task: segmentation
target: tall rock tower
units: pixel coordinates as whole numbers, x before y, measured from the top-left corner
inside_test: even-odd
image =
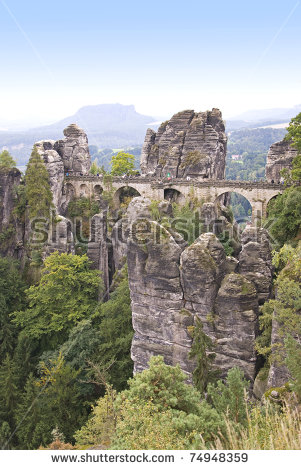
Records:
[[[291,142],[283,139],[282,141],[272,144],[269,150],[267,157],[266,169],[265,170],[266,174],[266,178],[269,182],[273,181],[276,183],[280,181],[281,176],[280,172],[284,169],[292,169],[292,160],[296,157],[298,152],[296,148],[292,147]]]
[[[162,177],[168,176],[181,178],[186,176],[202,178],[223,179],[225,171],[226,148],[227,140],[224,123],[222,119],[221,111],[213,107],[212,111],[208,111],[196,113],[192,110],[188,110],[177,113],[168,121],[162,123],[157,132],[149,129],[147,131],[141,157],[141,168],[142,174],[146,175]]]

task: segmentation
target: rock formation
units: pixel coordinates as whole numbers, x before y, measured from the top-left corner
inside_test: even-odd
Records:
[[[104,284],[105,295],[104,296],[104,300],[107,300],[108,296],[109,282],[109,272],[108,255],[107,232],[107,215],[106,210],[100,214],[97,214],[92,217],[91,224],[91,232],[90,239],[88,243],[88,248],[87,255],[92,262],[91,267],[93,269],[97,269],[101,271]]]
[[[270,298],[271,292],[273,270],[271,252],[271,248],[267,231],[264,229],[255,229],[255,227],[246,227],[241,237],[242,245],[242,249],[239,255],[239,273],[246,277],[249,281],[253,282],[257,290],[259,303],[262,304]]]
[[[63,131],[66,138],[58,141],[48,140],[38,142],[35,144],[39,153],[43,159],[49,174],[51,188],[53,195],[53,202],[58,214],[65,215],[68,204],[73,195],[68,190],[68,185],[64,183],[65,174],[68,172],[85,175],[89,173],[91,162],[88,145],[88,140],[84,131],[75,124],[72,124]]]
[[[75,124],[70,124],[64,131],[65,139],[59,140],[54,144],[54,148],[58,153],[61,157],[63,161],[65,171],[73,172],[82,173],[83,175],[88,174],[91,166],[91,160],[89,152],[88,143],[88,139],[86,133]]]
[[[224,124],[222,120],[221,112],[214,107],[211,111],[196,113],[192,110],[188,110],[177,113],[168,121],[162,123],[157,132],[157,133],[150,129],[147,131],[141,157],[141,170],[142,174],[155,175],[161,178],[166,177],[168,173],[173,177],[190,177],[213,178],[220,179],[224,178],[226,150],[226,143],[227,141]]]
[[[269,263],[268,246],[265,232],[261,229],[256,237],[255,230],[246,230],[243,237],[245,249],[244,256],[239,260],[226,256],[222,245],[213,233],[203,233],[189,247],[179,235],[172,234],[159,224],[151,220],[149,212],[149,200],[140,197],[132,200],[128,210],[129,217],[128,224],[129,235],[127,246],[129,281],[132,301],[133,323],[135,333],[132,345],[132,355],[135,371],[140,371],[146,368],[151,355],[163,354],[167,364],[179,364],[190,380],[195,364],[189,357],[192,340],[189,334],[190,328],[194,326],[197,318],[201,320],[205,332],[214,341],[216,354],[215,365],[224,377],[231,366],[240,366],[248,379],[253,380],[256,372],[255,338],[258,332],[258,306],[260,301],[269,292],[271,284],[271,271],[268,271]],[[258,260],[248,254],[252,252],[250,244],[260,237],[263,241],[263,247]],[[252,261],[259,271],[260,283],[256,276],[252,278]],[[246,262],[246,269],[242,268]]]
[[[291,169],[292,165],[292,161],[297,155],[297,149],[291,146],[291,142],[284,140],[273,144],[270,148],[267,156],[266,173],[266,178],[269,182],[273,181],[277,184],[281,178],[280,171],[284,169]]]

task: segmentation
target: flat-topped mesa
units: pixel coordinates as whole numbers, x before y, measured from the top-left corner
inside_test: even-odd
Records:
[[[141,161],[141,172],[145,175],[151,175],[161,177],[197,177],[201,179],[205,178],[220,179],[224,179],[225,169],[226,150],[227,138],[225,132],[225,128],[220,109],[213,108],[212,111],[208,111],[196,113],[192,110],[187,110],[177,113],[169,121],[163,122],[156,133],[148,128],[142,150]]]
[[[284,169],[291,169],[293,160],[297,155],[297,149],[292,146],[290,141],[283,140],[272,144],[269,150],[267,157],[266,169],[265,170],[266,174],[266,178],[268,182],[273,182],[277,183],[281,180],[281,176],[280,172]]]

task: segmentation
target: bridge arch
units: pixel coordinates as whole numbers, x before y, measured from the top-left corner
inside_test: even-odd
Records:
[[[164,199],[169,201],[170,202],[175,202],[181,204],[182,204],[185,202],[185,198],[184,194],[177,189],[175,188],[169,187],[164,189]]]
[[[244,191],[237,191],[236,189],[234,190],[221,191],[219,195],[216,197],[216,201],[228,206],[231,206],[235,220],[239,223],[245,223],[252,220],[253,213],[254,207],[252,204],[252,199],[247,197]]]
[[[135,197],[141,196],[141,195],[136,188],[126,185],[128,186],[122,186],[115,192],[113,196],[113,200],[115,207],[120,208],[121,204],[126,203],[131,199]]]
[[[94,184],[93,190],[93,194],[94,194],[96,199],[99,199],[101,195],[103,192],[103,187],[101,185],[97,184],[95,186]]]
[[[89,189],[88,185],[83,183],[83,184],[80,185],[79,190],[79,196],[82,197],[89,197]]]

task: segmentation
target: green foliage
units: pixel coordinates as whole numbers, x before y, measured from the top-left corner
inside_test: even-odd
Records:
[[[45,165],[35,146],[34,145],[27,167],[25,175],[25,183],[26,181],[25,190],[30,219],[38,216],[40,217],[49,217],[50,209],[52,206],[52,194],[49,181],[49,175]]]
[[[115,432],[117,420],[117,414],[115,408],[116,393],[111,386],[107,385],[105,395],[98,400],[95,406],[92,407],[92,413],[87,421],[82,428],[77,431],[74,435],[77,445],[83,448],[99,445],[105,446],[107,448],[111,443],[111,441]]]
[[[96,176],[98,174],[102,174],[104,173],[104,169],[103,168],[98,166],[96,160],[94,160],[91,165],[90,172],[92,175]]]
[[[213,347],[213,343],[209,336],[204,333],[203,328],[202,322],[197,318],[196,323],[193,330],[193,343],[189,355],[190,358],[196,358],[197,364],[196,368],[193,373],[194,383],[198,390],[202,393],[206,390],[207,384],[216,377],[216,372],[213,372],[211,369],[212,364],[215,357],[214,353],[208,351],[212,351]]]
[[[274,301],[270,300],[271,301],[265,303],[261,308],[261,314],[259,317],[259,324],[261,333],[256,339],[255,350],[260,354],[266,358],[268,358],[271,352],[271,341],[272,327],[272,323],[274,308]]]
[[[282,267],[275,281],[275,286],[277,290],[276,298],[266,302],[262,308],[262,315],[260,318],[260,326],[263,333],[257,338],[256,345],[257,351],[273,362],[283,363],[285,356],[285,352],[283,344],[284,339],[289,335],[295,338],[301,336],[301,245],[300,241],[296,249],[290,247],[285,245],[279,252],[275,254],[273,259],[277,267]],[[278,322],[278,334],[280,339],[278,343],[274,344],[272,349],[270,342],[273,318]]]
[[[154,417],[160,424],[160,414],[169,411],[162,423],[162,427],[166,426],[167,416],[170,420],[170,428],[173,435],[176,431],[182,439],[181,443],[189,437],[188,448],[200,445],[200,434],[205,441],[209,441],[213,434],[223,427],[223,422],[217,413],[206,401],[202,401],[199,393],[193,386],[185,384],[185,374],[180,370],[179,366],[173,367],[165,365],[162,356],[154,356],[150,360],[148,369],[134,376],[134,378],[129,380],[129,389],[120,393],[117,398],[117,409],[121,411],[121,424],[117,424],[117,439],[131,439],[135,424],[142,421],[142,428],[146,434],[152,425],[147,422],[150,417],[150,413],[154,413]],[[133,417],[133,411],[135,407],[145,407],[146,421],[138,417]],[[141,433],[141,439],[144,446],[147,437]],[[127,403],[124,411],[122,407]],[[137,446],[141,446],[138,440]],[[146,410],[151,409],[149,414]],[[162,430],[162,435],[166,434]],[[124,412],[124,421],[122,418]]]
[[[82,405],[78,388],[76,382],[79,372],[72,368],[69,364],[65,364],[63,359],[60,355],[53,363],[51,369],[45,365],[42,370],[41,379],[36,383],[42,393],[41,398],[43,405],[44,412],[47,417],[47,425],[50,432],[47,437],[48,444],[51,440],[51,432],[54,428],[58,428],[63,434],[68,442],[70,442],[76,429],[83,424],[83,422],[86,417],[86,409]]]
[[[0,257],[0,364],[7,353],[12,354],[16,344],[16,326],[11,321],[10,315],[14,310],[23,308],[25,301],[24,297],[25,285],[21,277],[18,264],[15,260]]]
[[[196,439],[196,432],[191,436],[188,429],[180,434],[179,428],[175,423],[175,418],[173,412],[169,409],[158,412],[156,407],[150,402],[133,403],[127,400],[122,405],[119,414],[119,419],[117,423],[116,430],[113,436],[113,442],[109,449],[127,449],[131,450],[144,449],[150,449],[154,450],[163,449],[172,449],[177,450],[182,449],[186,449],[191,447],[189,438]]]
[[[225,251],[226,256],[232,256],[234,252],[233,243],[232,239],[230,238],[229,233],[228,231],[224,231],[218,235],[218,238],[219,240],[222,244]]]
[[[176,231],[183,236],[184,240],[190,245],[198,238],[201,233],[200,223],[198,223],[199,219],[200,210],[202,203],[194,198],[193,194],[186,200],[185,204],[172,203],[173,215],[170,222],[172,229]]]
[[[29,308],[24,311],[14,312],[14,322],[23,329],[30,338],[43,341],[45,347],[55,348],[66,339],[69,332],[78,322],[91,316],[95,311],[98,301],[99,291],[101,284],[99,271],[90,269],[90,263],[86,255],[81,256],[55,252],[45,259],[45,264],[39,284],[31,286],[26,292],[29,304]]]
[[[26,208],[26,190],[24,182],[24,180],[22,180],[21,184],[17,186],[15,186],[14,190],[16,202],[15,201],[15,206],[13,210],[13,214],[20,219],[24,219],[25,212]]]
[[[110,300],[102,304],[99,308],[99,312],[96,317],[99,325],[100,344],[98,350],[97,357],[101,358],[102,365],[106,368],[111,364],[108,370],[108,380],[118,392],[125,388],[128,380],[132,376],[133,366],[133,362],[130,356],[130,351],[133,334],[131,304],[128,282],[127,273],[125,269],[124,277],[111,295]]]
[[[96,201],[92,199],[84,197],[79,197],[81,198],[74,199],[69,202],[68,207],[68,214],[70,218],[81,217],[90,218],[92,217],[99,212],[99,203]]]
[[[285,140],[290,141],[292,141],[293,145],[298,151],[298,153],[301,153],[301,113],[299,113],[296,117],[292,118],[289,125],[287,129],[287,135],[285,136]]]
[[[135,156],[121,151],[116,155],[113,155],[111,161],[111,174],[115,176],[121,175],[125,174],[130,173],[134,170],[135,166]]]
[[[17,435],[22,448],[35,449],[41,445],[47,445],[53,440],[52,433],[53,429],[56,429],[63,433],[68,441],[72,440],[73,434],[78,427],[83,424],[86,415],[86,411],[81,402],[76,382],[78,374],[71,366],[65,364],[61,356],[52,362],[50,367],[43,365],[40,379],[36,380],[33,375],[29,375],[24,390],[23,394],[16,411],[17,420],[19,424],[17,430]]]
[[[232,131],[228,138],[227,149],[226,172],[226,179],[248,181],[261,180],[265,180],[265,169],[267,154],[270,147],[274,142],[279,141],[285,136],[285,129],[261,128],[256,129],[243,129]],[[232,160],[232,154],[236,154],[241,155],[241,159],[237,161]]]
[[[293,391],[296,393],[300,403],[301,401],[301,345],[289,334],[284,341],[286,353],[286,357],[285,361],[288,368],[293,378],[294,382],[292,386]]]
[[[267,225],[269,231],[276,242],[281,246],[285,243],[296,238],[300,230],[301,224],[301,186],[291,186],[293,187],[286,188],[283,193],[269,203]]]
[[[191,386],[185,383],[185,375],[181,370],[179,366],[173,367],[165,365],[162,356],[154,356],[150,359],[149,368],[138,374],[129,380],[129,389],[122,392],[121,396],[130,400],[151,401],[159,410],[163,410],[167,408],[171,408],[189,413],[196,413],[199,409],[201,398],[200,394]]]
[[[230,419],[226,419],[226,432],[222,435],[216,437],[210,448],[217,450],[246,450],[250,449],[255,450],[292,450],[301,449],[300,435],[301,421],[300,411],[286,404],[281,412],[269,404],[264,407],[260,405],[253,406],[251,410],[246,409],[247,419],[247,423],[246,427],[238,427],[235,422],[231,421]]]
[[[15,408],[18,402],[19,391],[17,385],[17,371],[16,366],[14,362],[7,353],[0,368],[0,422],[6,421],[13,430],[15,426],[14,414]]]
[[[244,379],[243,371],[236,367],[229,370],[226,379],[225,383],[221,380],[218,381],[216,385],[208,384],[207,391],[207,398],[213,405],[216,410],[221,414],[225,414],[231,421],[245,425],[247,417],[246,410],[246,394],[250,383]]]
[[[15,167],[16,166],[16,162],[7,150],[3,150],[0,154],[0,171],[6,171],[11,169]]]
[[[10,445],[10,437],[12,432],[10,426],[6,421],[2,421],[0,427],[0,450],[8,450],[11,448]]]

